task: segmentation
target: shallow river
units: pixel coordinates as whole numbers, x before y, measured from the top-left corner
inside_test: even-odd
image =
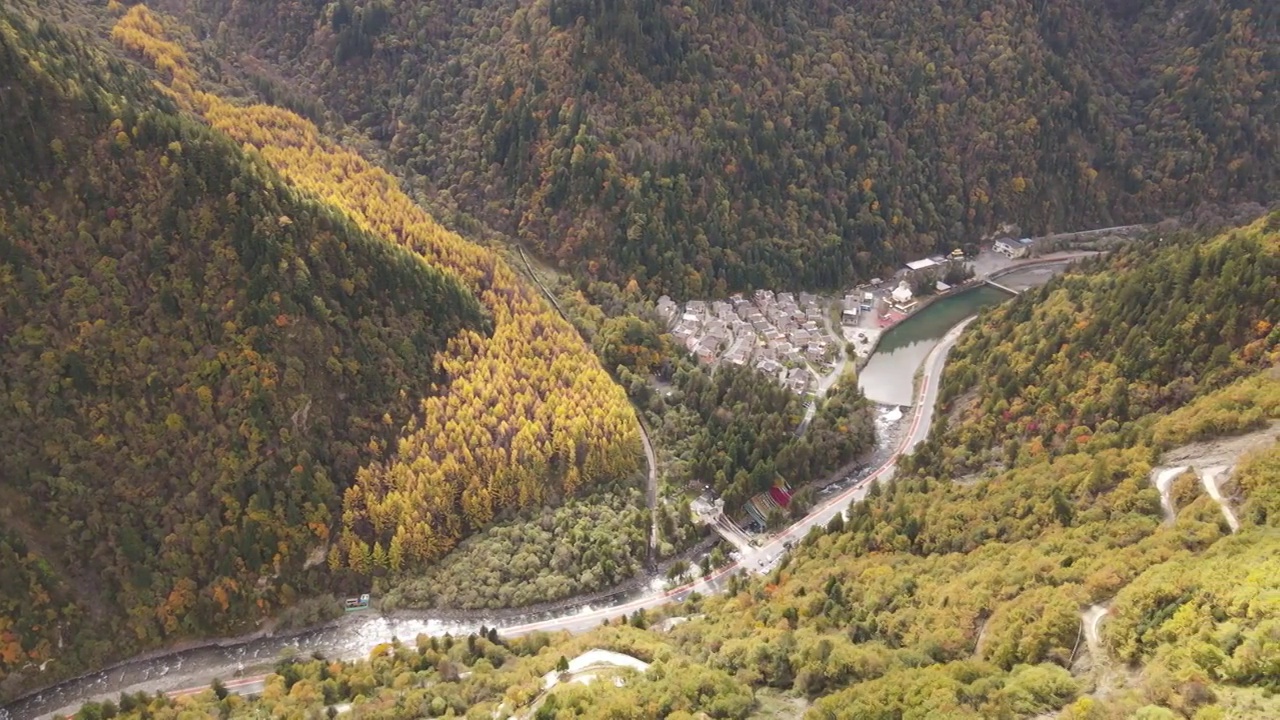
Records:
[[[72,711],[85,700],[111,697],[123,690],[171,691],[206,683],[213,675],[227,679],[261,670],[289,651],[307,654],[317,652],[333,658],[359,657],[394,636],[409,640],[419,633],[438,635],[445,633],[464,634],[476,631],[482,622],[453,622],[432,618],[429,610],[416,617],[386,618],[364,613],[344,617],[331,626],[309,630],[293,637],[263,638],[228,647],[210,647],[169,654],[160,658],[130,660],[112,669],[89,674],[0,707],[0,720],[25,720],[48,717],[50,713]],[[935,302],[887,332],[859,378],[859,384],[869,399],[887,406],[910,406],[913,402],[913,378],[928,353],[953,326],[987,306],[996,305],[1012,297],[1008,293],[989,286],[981,286]],[[548,628],[580,631],[599,624],[601,612],[628,605],[643,597],[658,601],[663,581],[650,577],[649,584],[596,599],[594,603],[565,611],[538,613],[482,623],[489,626],[523,633],[547,620]],[[1052,266],[1052,270],[1031,272],[1024,277],[1010,278],[1018,288],[1042,284],[1065,266]],[[892,428],[904,415],[891,407],[883,409],[880,420]],[[827,490],[833,491],[858,478],[853,476]],[[889,445],[883,438],[876,462]],[[717,587],[701,587],[701,592],[716,591]]]
[[[265,671],[286,653],[321,654],[332,659],[365,657],[376,645],[397,637],[410,642],[420,633],[430,635],[475,633],[482,625],[499,629],[506,636],[538,630],[582,632],[642,606],[653,607],[687,597],[687,591],[667,599],[665,579],[651,574],[634,586],[598,595],[588,603],[571,604],[566,608],[521,614],[504,611],[501,618],[484,619],[482,610],[466,621],[444,620],[431,611],[401,611],[396,618],[378,616],[372,611],[348,614],[331,625],[303,631],[296,636],[263,638],[221,647],[207,647],[126,661],[114,667],[67,681],[0,708],[0,720],[32,720],[60,712],[70,713],[87,700],[114,698],[122,691],[170,692],[205,685],[215,676],[229,681],[241,675],[252,676]],[[865,462],[819,492],[819,503],[864,479],[870,471],[893,457],[906,416],[899,408],[881,408],[876,417],[878,447]],[[728,578],[703,579],[693,588],[704,595],[721,591]]]

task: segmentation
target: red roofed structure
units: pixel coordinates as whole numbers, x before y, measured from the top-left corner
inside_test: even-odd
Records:
[[[769,489],[769,494],[774,501],[780,506],[784,508],[788,507],[792,496],[784,489],[776,486]]]

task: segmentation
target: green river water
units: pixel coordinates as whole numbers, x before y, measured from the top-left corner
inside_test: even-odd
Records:
[[[963,319],[978,312],[981,308],[999,304],[1011,298],[1010,294],[987,285],[983,285],[939,300],[909,317],[885,333],[877,348],[859,376],[859,385],[867,397],[875,402],[888,405],[911,405],[913,401],[913,386],[915,374],[930,351],[947,331]]]

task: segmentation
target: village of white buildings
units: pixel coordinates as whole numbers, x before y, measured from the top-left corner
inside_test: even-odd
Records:
[[[841,370],[847,358],[846,347],[863,359],[873,350],[882,331],[914,311],[919,304],[910,286],[924,276],[935,278],[954,263],[964,264],[968,261],[959,250],[946,257],[939,256],[908,263],[889,283],[876,278],[847,292],[841,300],[803,292],[797,293],[760,290],[715,301],[693,300],[681,307],[668,296],[660,297],[655,308],[673,336],[703,364],[727,363],[753,366],[797,394],[815,394],[822,380]],[[1012,259],[1026,256],[1020,243],[1015,255],[998,242],[995,251]],[[946,293],[952,288],[938,279],[935,292]]]
[[[749,296],[737,294],[724,301],[690,301],[681,309],[667,295],[659,298],[656,309],[667,322],[673,336],[704,364],[713,364],[721,361],[738,365],[752,365],[765,374],[778,378],[780,382],[797,394],[804,394],[812,389],[816,381],[815,370],[831,372],[835,359],[843,352],[836,344],[841,341],[827,331],[829,324],[824,318],[825,304],[814,294],[757,290]]]
[[[760,290],[715,301],[690,300],[683,308],[666,295],[659,298],[655,308],[673,336],[702,363],[713,365],[721,362],[754,367],[797,394],[822,395],[849,360],[866,359],[875,348],[882,333],[917,310],[924,302],[912,288],[931,295],[949,293],[975,283],[992,282],[995,274],[1048,251],[1068,254],[1073,250],[1087,250],[1095,238],[1117,238],[1145,228],[1133,225],[1015,240],[1016,226],[1004,225],[984,239],[981,249],[971,258],[958,248],[950,253],[905,263],[888,282],[876,278],[847,292],[841,300],[812,294]],[[956,288],[942,278],[955,278]]]

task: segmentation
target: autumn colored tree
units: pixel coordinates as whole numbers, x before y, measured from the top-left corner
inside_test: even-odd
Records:
[[[877,276],[901,262],[977,240],[1008,222],[1034,234],[1163,219],[1202,203],[1269,202],[1280,193],[1275,4],[1257,0],[1173,0],[1160,4],[1066,0],[1046,3],[969,0],[962,11],[937,0],[903,0],[873,4],[771,0],[684,3],[667,0],[568,0],[464,6],[445,0],[402,3],[362,0],[324,4],[195,0],[179,4],[188,22],[203,29],[214,52],[249,54],[381,145],[395,163],[427,181],[433,201],[536,249],[545,258],[577,273],[687,299],[751,288],[796,285],[834,287]]]
[[[169,73],[171,92],[221,131],[253,147],[287,179],[351,216],[359,226],[406,248],[458,278],[479,297],[494,321],[492,334],[461,332],[436,360],[450,382],[419,388],[421,413],[401,428],[399,440],[380,449],[381,460],[363,467],[344,496],[340,542],[358,573],[391,564],[387,550],[395,542],[401,568],[420,567],[450,551],[463,535],[516,508],[553,501],[598,481],[629,475],[640,463],[638,429],[632,407],[572,327],[495,255],[444,229],[399,189],[395,179],[360,156],[323,138],[313,124],[283,108],[259,105],[237,106],[193,87],[196,74],[185,51],[167,38],[161,22],[143,6],[134,6],[117,24],[112,38]]]

